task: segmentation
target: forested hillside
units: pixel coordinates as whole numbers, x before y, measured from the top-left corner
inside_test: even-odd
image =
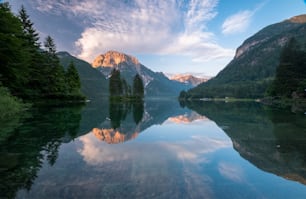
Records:
[[[0,86],[8,89],[9,93],[22,99],[31,101],[36,100],[50,99],[73,100],[83,100],[84,98],[80,91],[80,79],[73,63],[70,63],[69,67],[65,70],[56,55],[56,45],[51,37],[47,36],[44,41],[42,47],[41,45],[39,36],[24,7],[22,7],[16,17],[11,11],[8,3],[0,3],[0,65]]]
[[[237,49],[236,54],[233,60],[214,78],[205,83],[201,84],[195,88],[191,89],[186,93],[183,93],[186,98],[198,98],[209,97],[214,98],[223,97],[250,98],[260,98],[264,97],[266,90],[272,82],[276,73],[276,69],[279,65],[281,52],[284,47],[289,42],[291,38],[295,38],[302,47],[306,41],[306,18],[304,14],[279,23],[271,25],[263,29],[248,39]]]

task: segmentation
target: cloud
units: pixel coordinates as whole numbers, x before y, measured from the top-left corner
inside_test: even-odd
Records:
[[[252,15],[253,17],[253,12],[246,10],[248,11],[243,11],[235,14],[227,18],[224,22],[222,26],[222,33],[226,35],[238,33],[243,32],[248,28],[251,20]]]
[[[229,58],[234,55],[234,50],[224,48],[217,43],[214,34],[208,31],[206,25],[211,20],[217,15],[216,8],[219,0],[131,0],[127,1],[115,0],[103,0],[105,1],[91,0],[84,1],[78,0],[63,0],[55,1],[33,0],[32,3],[37,10],[75,19],[83,26],[83,31],[79,38],[75,43],[78,56],[90,62],[99,54],[103,53],[109,50],[117,50],[132,54],[150,54],[148,53],[167,55],[186,55],[191,57],[193,61],[202,62],[226,57]]]
[[[266,0],[256,6],[254,10],[247,10],[241,11],[235,14],[230,16],[226,19],[225,20],[222,25],[222,33],[226,35],[234,34],[244,32],[249,26],[251,22],[253,15],[265,5],[268,1],[269,0]]]

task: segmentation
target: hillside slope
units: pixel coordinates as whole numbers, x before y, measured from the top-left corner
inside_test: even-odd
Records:
[[[108,77],[113,69],[117,69],[121,71],[121,76],[131,85],[134,77],[137,73],[140,75],[144,83],[145,91],[145,97],[150,97],[177,96],[181,90],[190,88],[186,84],[168,79],[163,73],[158,72],[154,72],[145,66],[140,63],[135,57],[118,52],[114,51],[108,51],[107,53],[97,56],[93,62],[92,67],[98,69],[104,76]]]
[[[90,64],[73,56],[66,52],[60,52],[56,54],[59,58],[62,65],[63,65],[66,69],[72,60],[79,74],[81,81],[81,90],[82,92],[87,98],[92,99],[108,96],[108,82],[103,74],[102,74],[98,71],[96,69],[92,68]]]
[[[236,50],[236,54],[233,60],[214,78],[188,91],[188,95],[190,98],[213,97],[227,97],[254,98],[263,97],[266,90],[269,85],[274,78],[277,66],[278,66],[280,54],[282,49],[292,37],[301,43],[305,43],[306,39],[306,15],[300,15],[302,16],[297,16],[279,23],[268,26],[249,38]]]

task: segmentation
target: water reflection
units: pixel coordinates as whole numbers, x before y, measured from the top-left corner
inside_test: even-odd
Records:
[[[85,107],[53,107],[37,108],[26,118],[21,118],[9,128],[5,126],[5,135],[0,138],[0,178],[0,198],[195,198],[303,198],[306,194],[306,186],[288,180],[294,180],[305,184],[306,138],[306,126],[305,116],[267,108],[257,103],[220,103],[206,102],[188,103],[184,105],[196,111],[181,108],[173,100],[155,101],[148,101],[138,104],[111,103],[107,100],[89,102]]]
[[[109,144],[116,144],[128,141],[134,139],[143,131],[147,128],[155,124],[159,124],[163,122],[173,115],[176,116],[176,115],[184,112],[184,110],[178,109],[178,104],[174,103],[169,100],[164,101],[161,103],[156,103],[156,101],[147,101],[145,105],[144,100],[128,101],[119,102],[109,100],[109,113],[108,117],[104,118],[99,125],[95,126],[90,132],[94,134],[96,138]],[[187,112],[191,115],[191,110]],[[146,111],[144,108],[146,105]],[[164,117],[160,117],[161,114]]]
[[[306,117],[301,114],[297,114],[293,113],[288,110],[281,110],[265,107],[258,103],[230,103],[196,102],[187,104],[188,107],[196,111],[200,114],[206,116],[218,124],[232,140],[234,148],[242,157],[263,170],[281,176],[286,179],[297,181],[306,185]]]
[[[12,125],[9,132],[6,130],[6,137],[0,140],[0,192],[0,198],[14,198],[17,190],[22,189],[30,190],[39,170],[41,169],[44,160],[50,165],[54,165],[58,156],[58,150],[60,145],[75,138],[81,117],[80,113],[82,107],[77,106],[67,108],[51,107],[47,108],[37,107],[24,119],[20,119],[23,123],[28,125],[16,124]],[[3,123],[1,123],[2,128]]]

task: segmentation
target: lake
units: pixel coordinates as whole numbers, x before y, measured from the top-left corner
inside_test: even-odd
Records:
[[[294,113],[290,110],[281,110],[269,107],[253,102],[197,102],[180,105],[174,98],[133,103],[110,103],[104,100],[90,102],[83,106],[75,106],[61,107],[60,105],[35,107],[25,115],[21,115],[9,121],[1,121],[0,129],[0,198],[51,198],[173,198],[249,198],[290,198],[299,199],[306,198],[306,116],[301,113]]]

